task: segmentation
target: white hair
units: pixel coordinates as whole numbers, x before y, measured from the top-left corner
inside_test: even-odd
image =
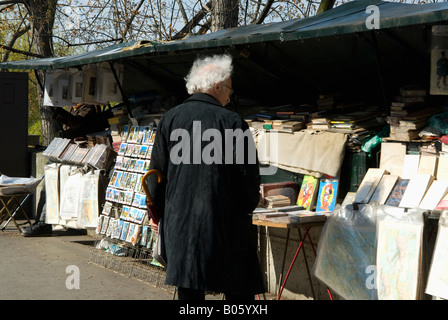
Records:
[[[217,55],[199,58],[194,62],[189,74],[185,77],[187,90],[190,95],[198,92],[204,92],[213,87],[217,83],[224,81],[231,76],[233,68],[232,63],[232,57],[226,53],[221,55]]]

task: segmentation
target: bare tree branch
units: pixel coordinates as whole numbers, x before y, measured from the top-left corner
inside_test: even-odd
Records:
[[[45,58],[45,56],[31,52],[29,52],[13,48],[6,45],[4,45],[0,44],[0,49],[2,49],[10,51],[16,53],[22,54],[28,56],[30,56],[38,58]]]
[[[263,22],[267,16],[271,8],[273,3],[274,3],[274,0],[268,0],[264,7],[264,8],[261,14],[258,18],[254,23],[255,24],[259,24],[263,23]]]
[[[180,39],[184,37],[190,33],[192,29],[198,25],[201,20],[205,17],[208,12],[206,12],[206,10],[203,5],[203,7],[202,8],[179,32],[172,37],[172,40],[175,40]],[[210,0],[205,6],[207,7],[211,7],[212,3]]]
[[[30,26],[28,25],[29,26],[24,26],[26,27],[14,33],[9,42],[6,46],[12,48],[14,45],[17,39],[30,30]],[[3,62],[8,60],[11,50],[9,50],[7,49],[2,59]]]

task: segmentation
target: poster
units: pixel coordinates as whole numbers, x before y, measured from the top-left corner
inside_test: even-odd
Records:
[[[45,222],[48,224],[58,224],[60,220],[59,217],[59,168],[60,164],[51,164],[45,166],[45,180],[46,202],[46,209]]]
[[[98,223],[99,209],[100,205],[98,200],[99,198],[99,173],[91,172],[86,174],[82,177],[81,186],[79,201],[79,207],[77,219],[77,226],[80,228],[95,228]]]
[[[435,95],[448,95],[448,85],[447,81],[448,71],[448,25],[437,25],[432,27],[431,36],[432,34],[431,43],[431,69],[430,84],[430,94]]]
[[[421,265],[421,255],[423,228],[423,224],[413,224],[402,221],[391,221],[385,220],[379,222],[378,229],[377,258],[377,270],[378,300],[414,300],[418,298],[419,276]]]
[[[427,294],[445,299],[448,299],[448,273],[446,272],[448,269],[448,258],[446,253],[448,252],[448,212],[444,211],[442,214],[439,221],[439,225],[437,237],[427,283],[426,290]]]

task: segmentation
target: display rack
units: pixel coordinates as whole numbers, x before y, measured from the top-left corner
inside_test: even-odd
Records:
[[[156,128],[152,126],[139,126],[125,125],[122,136],[121,143],[106,191],[104,204],[102,208],[95,234],[96,242],[90,258],[91,262],[110,269],[129,277],[135,277],[156,287],[161,287],[171,292],[175,290],[169,286],[164,285],[165,269],[152,256],[153,248],[157,236],[149,225],[149,218],[145,193],[142,186],[142,178],[149,169],[151,154],[156,132]]]

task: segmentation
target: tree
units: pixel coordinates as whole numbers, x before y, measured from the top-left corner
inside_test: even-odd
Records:
[[[336,1],[337,0],[322,0],[316,13],[317,14],[319,14],[326,11],[330,10],[334,5]]]
[[[22,17],[23,19],[19,19],[19,23],[18,27],[9,40],[8,47],[2,60],[7,60],[11,51],[17,52],[13,47],[17,40],[31,30],[31,48],[30,52],[18,51],[28,56],[51,57],[54,55],[53,46],[53,31],[57,0],[35,0],[11,1],[7,0],[5,1],[0,1],[0,5],[6,6],[1,10],[9,10],[11,17]],[[54,138],[56,130],[56,125],[51,118],[51,110],[40,102],[41,126],[43,143],[48,144]],[[36,78],[39,83],[44,83],[44,72],[36,72]],[[39,100],[43,100],[43,91],[41,86],[37,86]],[[17,5],[16,11],[12,10]]]
[[[311,15],[317,10],[312,0],[303,1],[297,0],[190,0],[185,1],[177,0],[25,0],[0,0],[0,34],[7,34],[5,38],[0,38],[1,61],[6,61],[11,58],[10,54],[15,53],[26,59],[57,56],[59,52],[67,52],[67,50],[83,51],[106,46],[112,43],[141,40],[145,39],[167,41],[238,26],[284,20]],[[43,72],[36,72],[37,89],[40,102],[43,144],[47,145],[55,136],[57,125],[51,118],[52,113],[48,107],[43,106],[43,85],[45,81]],[[24,37],[28,39],[28,48],[18,44]],[[326,2],[335,2],[332,0],[323,0],[321,7]]]

